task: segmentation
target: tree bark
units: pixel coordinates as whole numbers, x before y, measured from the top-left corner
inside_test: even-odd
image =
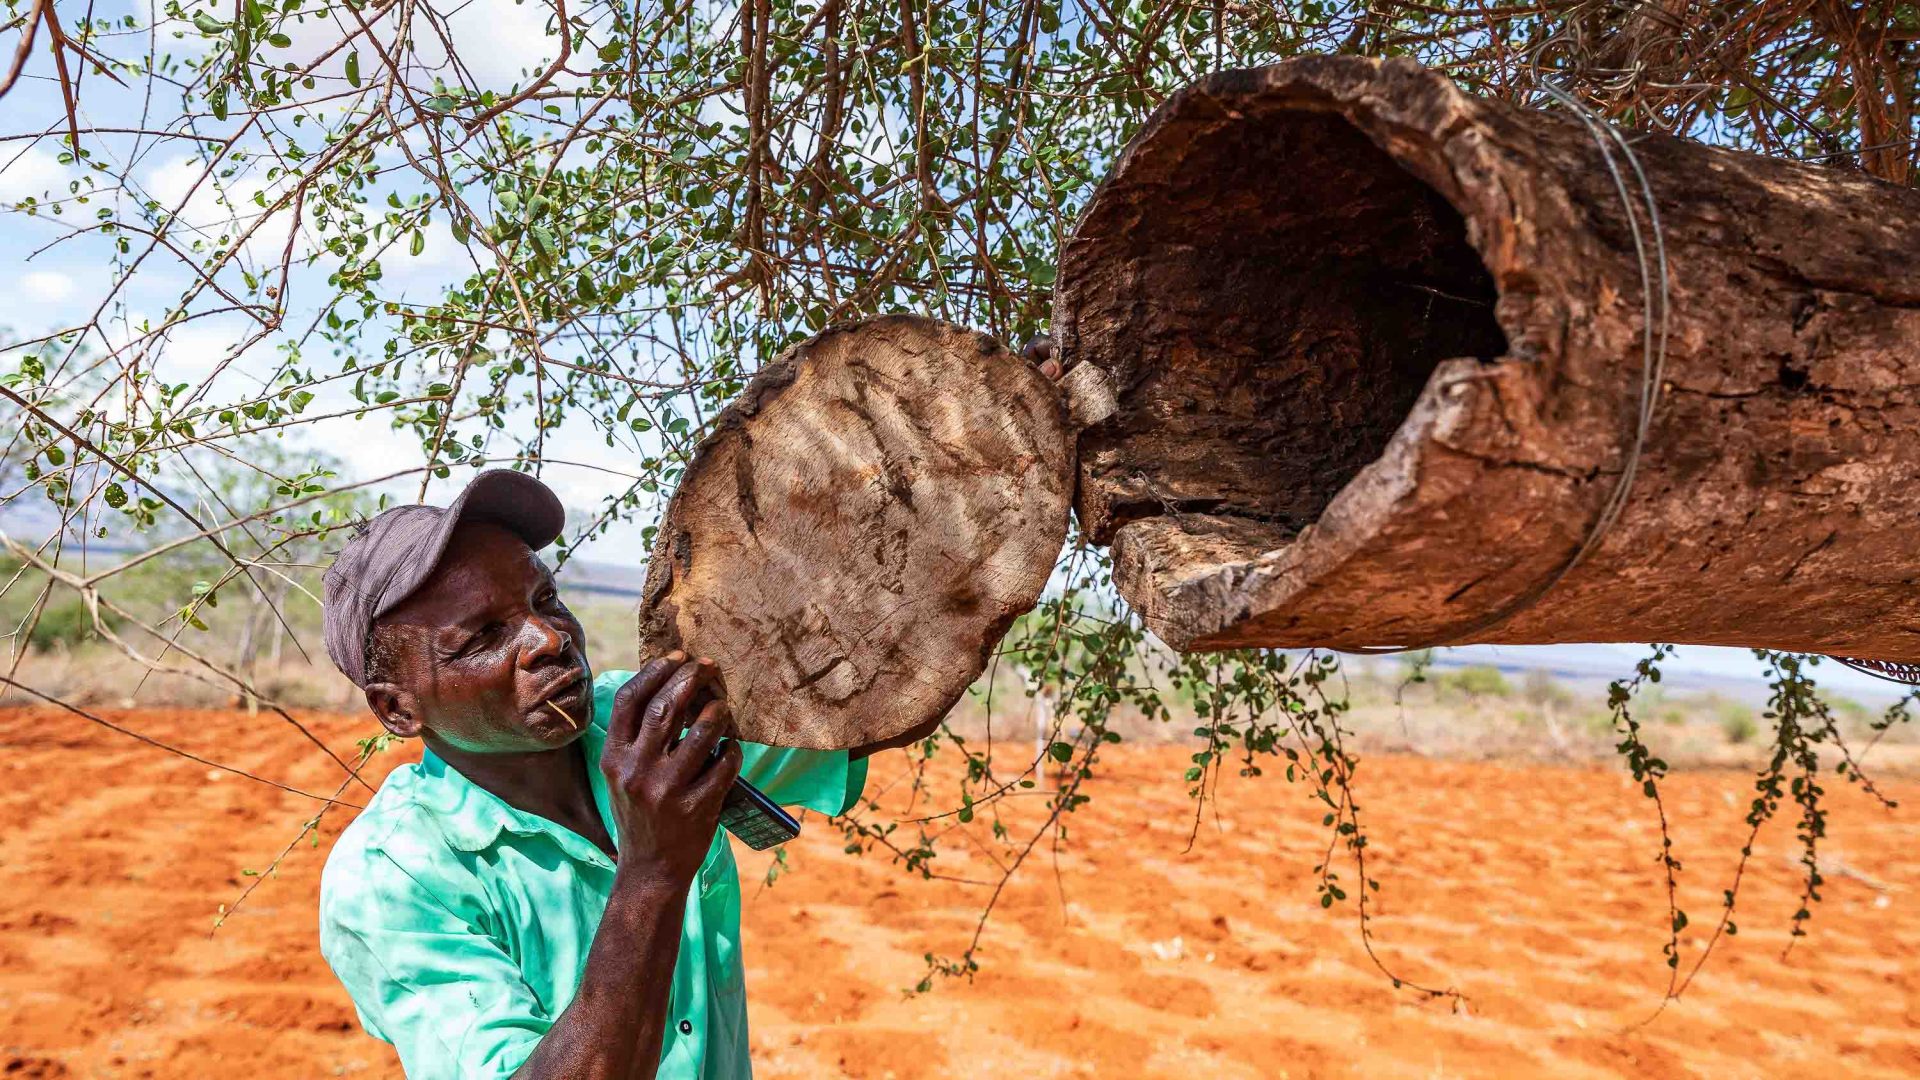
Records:
[[[1174,648],[1644,641],[1760,646],[1920,661],[1920,193],[1851,173],[1736,153],[1658,135],[1630,137],[1658,210],[1670,277],[1665,380],[1625,507],[1596,549],[1560,578],[1616,488],[1633,444],[1642,390],[1652,222],[1640,220],[1649,259],[1637,256],[1627,206],[1596,132],[1566,113],[1526,111],[1465,95],[1444,78],[1408,62],[1318,57],[1214,76],[1170,98],[1125,149],[1061,254],[1054,332],[1061,355],[1108,371],[1119,409],[1081,435],[1077,510],[1089,535],[1114,544],[1117,588]],[[1629,195],[1638,196],[1632,163],[1615,147],[1611,158]]]
[[[944,715],[979,674],[1008,625],[1037,602],[1065,539],[1072,480],[1071,441],[1060,396],[1040,373],[989,337],[923,318],[893,315],[829,330],[793,349],[759,372],[698,448],[660,524],[639,613],[641,653],[651,655],[679,647],[717,661],[741,737],[779,745],[847,749],[895,736]]]

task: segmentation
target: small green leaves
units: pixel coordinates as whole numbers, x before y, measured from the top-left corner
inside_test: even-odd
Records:
[[[536,252],[542,260],[552,260],[558,255],[558,245],[551,231],[545,225],[535,225],[529,232]]]

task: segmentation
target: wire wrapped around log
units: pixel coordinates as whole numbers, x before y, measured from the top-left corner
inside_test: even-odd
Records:
[[[1631,165],[1645,171],[1669,265],[1667,366],[1640,465],[1617,520],[1583,562],[1553,581],[1592,532],[1635,442],[1647,337],[1646,256],[1603,137],[1574,117],[1475,98],[1412,62],[1313,58],[1214,76],[1168,99],[1126,148],[1061,254],[1054,332],[1062,356],[1109,373],[1118,409],[1082,434],[1076,508],[1089,535],[1114,545],[1116,587],[1176,649],[1492,642],[1646,641],[1769,646],[1902,662],[1920,654],[1920,194],[1853,173],[1745,155],[1658,135],[1631,136]],[[1489,626],[1484,623],[1551,581],[1551,590]]]

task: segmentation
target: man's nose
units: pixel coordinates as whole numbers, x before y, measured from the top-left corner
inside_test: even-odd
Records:
[[[564,656],[572,644],[571,634],[556,622],[536,613],[526,620],[526,629],[523,633],[522,655],[528,661]]]

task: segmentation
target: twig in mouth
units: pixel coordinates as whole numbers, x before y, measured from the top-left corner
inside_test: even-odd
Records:
[[[549,700],[544,703],[567,721],[571,729],[577,730],[580,724],[565,710],[552,700]]]

